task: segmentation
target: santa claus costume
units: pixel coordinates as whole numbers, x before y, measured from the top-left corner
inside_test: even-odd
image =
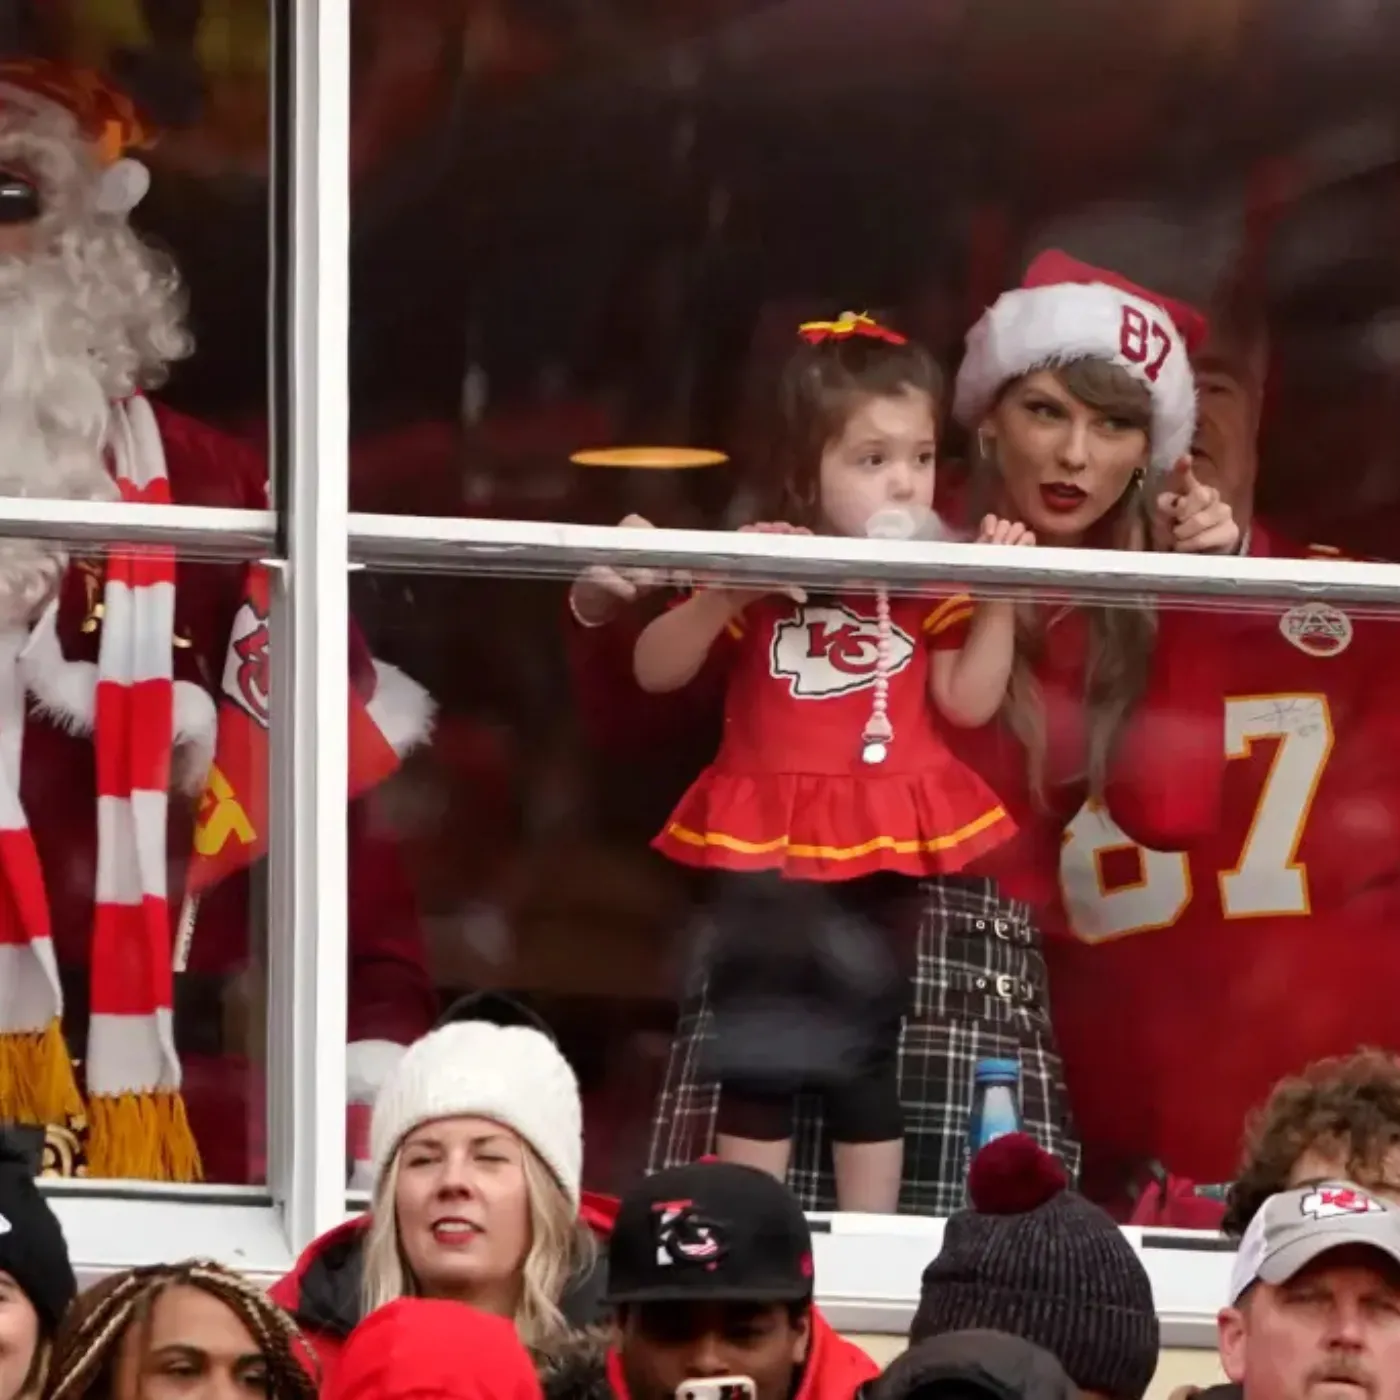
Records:
[[[256,1146],[240,1139],[262,1113],[248,1095],[253,1074],[223,1040],[227,983],[251,964],[248,872],[242,870],[205,893],[177,998],[173,966],[198,806],[228,797],[205,789],[220,736],[216,699],[230,684],[230,642],[247,647],[244,568],[186,564],[165,548],[78,559],[45,542],[0,540],[0,1122],[39,1124],[73,1136],[90,1175],[190,1181],[202,1176],[201,1153],[223,1164],[209,1173],[237,1180],[255,1172]],[[0,495],[266,509],[266,468],[256,452],[145,397],[190,346],[175,268],[136,237],[126,218],[149,184],[145,168],[129,154],[146,136],[130,103],[96,77],[39,62],[0,65]],[[402,1046],[431,1024],[433,1000],[410,900],[384,852],[368,848],[370,943],[351,950],[352,1099],[370,1094]],[[402,752],[428,733],[432,702],[408,677],[362,656],[355,682],[387,744]],[[186,1112],[178,1045],[186,1031],[202,1064],[201,1091]],[[363,844],[362,820],[351,810],[352,839]]]

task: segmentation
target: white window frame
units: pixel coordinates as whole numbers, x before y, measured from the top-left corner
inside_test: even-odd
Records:
[[[1400,614],[1400,565],[1342,561],[1204,557],[888,543],[662,530],[651,532],[525,522],[349,515],[348,506],[349,5],[343,0],[295,0],[292,71],[293,155],[289,505],[283,532],[273,513],[23,500],[0,500],[0,535],[43,536],[77,543],[174,544],[185,558],[268,559],[276,574],[273,846],[268,1089],[270,1166],[268,1190],[70,1181],[46,1183],[83,1280],[129,1265],[194,1254],[219,1259],[269,1282],[287,1270],[306,1243],[364,1203],[343,1190],[347,941],[345,812],[348,570],[352,566],[561,577],[600,559],[699,574],[823,584],[853,576],[892,586],[952,585],[1052,597],[1130,601],[1150,592],[1203,606],[1251,607],[1317,598]],[[938,1248],[943,1223],[923,1217],[815,1216],[818,1295],[842,1329],[901,1334],[914,1316],[922,1270]],[[1152,1279],[1166,1345],[1210,1347],[1233,1256],[1202,1233],[1127,1230]]]

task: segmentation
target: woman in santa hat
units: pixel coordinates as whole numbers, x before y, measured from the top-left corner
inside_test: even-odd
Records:
[[[914,1014],[905,1024],[900,1071],[908,1128],[902,1209],[941,1216],[962,1204],[963,1133],[978,1059],[1014,1057],[1021,1065],[1021,1109],[1026,1128],[1073,1169],[1079,1157],[1050,1026],[1035,905],[1052,898],[1063,825],[1088,796],[1109,798],[1123,826],[1151,848],[1172,848],[1214,818],[1214,794],[1202,786],[1183,793],[1168,770],[1193,742],[1210,743],[1208,718],[1197,722],[1170,697],[1172,626],[1149,608],[1024,604],[1018,609],[1016,667],[1001,722],[952,737],[962,756],[990,782],[1016,819],[1020,833],[963,877],[929,884],[921,927]],[[973,436],[972,472],[952,511],[972,522],[987,510],[1030,526],[1041,545],[1228,553],[1238,549],[1239,531],[1228,506],[1188,470],[1196,404],[1188,351],[1206,332],[1199,313],[1054,251],[1035,259],[1021,286],[1002,295],[971,330],[954,397],[953,413]],[[653,1133],[653,1166],[684,1160],[710,1149],[717,1095],[694,1077],[711,1021],[702,977],[683,1006]],[[831,1208],[832,1190],[821,1124],[814,1106],[803,1100],[790,1179],[809,1206]],[[1172,746],[1144,743],[1134,721],[1151,691],[1154,706],[1173,705],[1181,721]],[[595,603],[600,578],[593,574],[582,602]]]

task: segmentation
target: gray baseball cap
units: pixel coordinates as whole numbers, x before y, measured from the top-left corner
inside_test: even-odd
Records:
[[[1233,1305],[1256,1281],[1276,1285],[1284,1283],[1323,1254],[1345,1246],[1364,1246],[1376,1249],[1400,1265],[1400,1208],[1347,1181],[1333,1181],[1283,1192],[1270,1197],[1251,1222],[1241,1242],[1231,1275],[1230,1301]]]

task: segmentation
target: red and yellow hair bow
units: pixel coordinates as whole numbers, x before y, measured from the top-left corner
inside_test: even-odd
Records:
[[[881,325],[866,313],[855,313],[847,311],[834,321],[813,321],[802,323],[799,327],[799,336],[810,343],[817,344],[830,340],[843,340],[855,336],[882,341],[894,345],[902,345],[908,342],[906,337]]]

